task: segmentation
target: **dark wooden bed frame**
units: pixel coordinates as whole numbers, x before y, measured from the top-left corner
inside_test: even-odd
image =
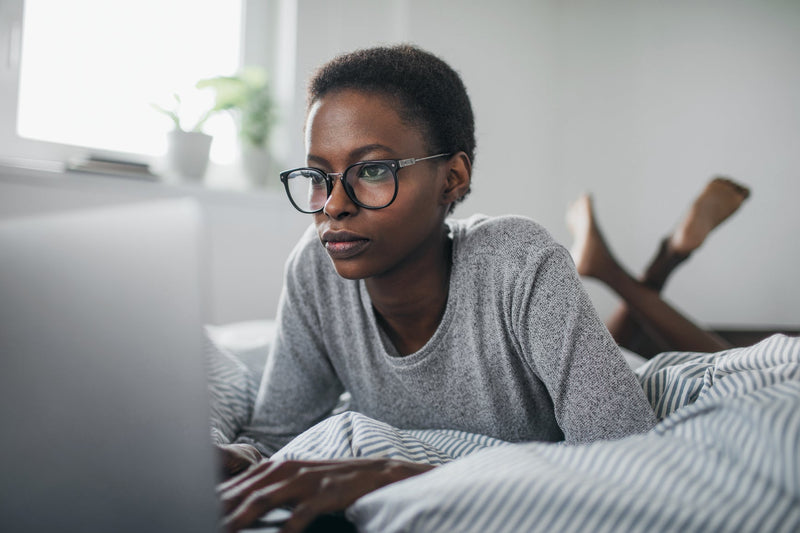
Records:
[[[791,336],[800,336],[800,329],[792,328],[758,328],[750,329],[732,328],[721,326],[712,328],[715,333],[733,345],[739,347],[752,345],[774,334],[780,333]]]

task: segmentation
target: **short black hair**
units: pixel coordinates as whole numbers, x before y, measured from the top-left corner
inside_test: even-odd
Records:
[[[319,68],[310,80],[308,87],[308,108],[327,93],[343,89],[352,89],[383,94],[397,99],[401,108],[397,111],[403,121],[422,129],[430,144],[431,153],[455,153],[463,150],[473,164],[476,149],[474,117],[467,91],[458,73],[440,58],[413,45],[402,44],[361,49],[338,56]]]

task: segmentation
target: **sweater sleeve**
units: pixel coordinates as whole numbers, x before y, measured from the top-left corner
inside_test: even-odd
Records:
[[[533,370],[544,383],[553,402],[555,417],[568,443],[578,443],[620,438],[635,433],[645,432],[654,426],[656,421],[653,411],[638,381],[605,326],[599,318],[584,288],[567,251],[561,245],[553,244],[544,248],[530,251],[525,273],[517,278],[513,301],[513,313],[516,335]]]
[[[236,442],[253,443],[265,456],[270,456],[297,435],[323,419],[332,411],[344,389],[328,358],[320,322],[324,314],[319,308],[319,298],[311,288],[314,284],[314,264],[299,245],[288,261],[285,271],[285,281],[279,304],[276,335],[263,374],[250,423],[243,428]]]

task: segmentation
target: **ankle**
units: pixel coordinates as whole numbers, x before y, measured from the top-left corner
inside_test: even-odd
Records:
[[[676,251],[671,242],[671,237],[663,238],[656,255],[648,266],[640,281],[645,285],[657,291],[662,290],[668,278],[676,267],[689,257],[691,253],[684,253]]]

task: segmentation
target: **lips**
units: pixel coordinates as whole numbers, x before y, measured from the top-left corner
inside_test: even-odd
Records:
[[[329,255],[333,259],[345,259],[353,257],[362,252],[369,244],[369,240],[357,234],[346,231],[338,231],[328,230],[323,233],[321,239]]]

